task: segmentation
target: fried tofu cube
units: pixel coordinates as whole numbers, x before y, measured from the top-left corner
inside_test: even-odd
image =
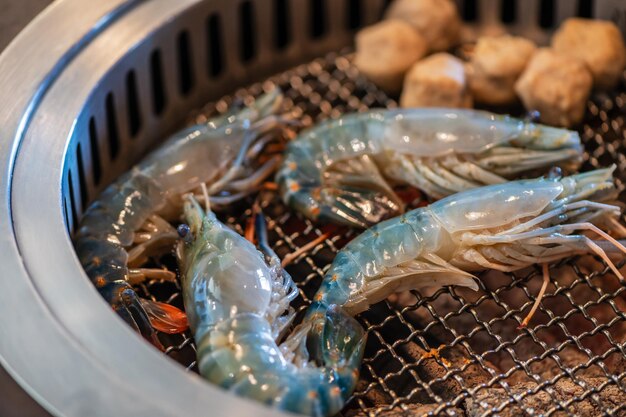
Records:
[[[361,30],[356,34],[356,52],[354,62],[355,66],[367,77],[373,82],[387,92],[392,93],[398,93],[401,88],[406,71],[427,52],[427,45],[425,39],[409,24],[401,20],[386,20]]]
[[[552,38],[552,48],[559,53],[582,60],[587,65],[593,76],[595,86],[599,89],[610,89],[615,87],[622,75],[626,62],[626,49],[621,32],[613,22],[578,18],[570,18],[563,23]]]
[[[464,65],[462,61],[447,53],[437,53],[415,64],[410,70],[405,78],[404,86],[400,101],[401,107],[441,107],[470,108],[472,104],[472,99],[467,89]]]
[[[477,42],[468,65],[468,79],[471,93],[476,102],[493,105],[506,105],[516,101],[515,84],[527,65],[536,50],[535,43],[522,37],[508,36],[481,37]]]
[[[515,89],[527,109],[539,111],[541,120],[548,124],[567,127],[577,124],[582,120],[593,83],[593,78],[590,71],[584,63],[576,58],[560,54],[551,49],[543,48],[535,53],[522,75],[515,85]]]
[[[389,7],[385,17],[387,19],[401,19],[407,21],[417,29],[427,41],[430,52],[444,51],[449,49],[458,43],[462,26],[462,22],[455,3],[451,0],[395,0]]]

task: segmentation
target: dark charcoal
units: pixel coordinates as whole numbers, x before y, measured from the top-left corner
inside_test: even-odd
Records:
[[[626,416],[626,392],[614,385],[607,385],[607,380],[603,378],[585,378],[574,381],[567,379],[563,379],[540,390],[537,384],[526,383],[513,386],[510,390],[491,388],[477,392],[474,398],[470,398],[465,401],[466,417],[473,417],[484,416],[486,412],[490,412],[501,417],[513,417],[534,415],[554,407],[557,402],[562,410],[553,414],[557,416],[574,415],[581,417],[593,417],[604,415],[603,410],[617,416]],[[597,393],[594,395],[584,395],[592,390]],[[517,400],[512,399],[511,394],[513,394]]]

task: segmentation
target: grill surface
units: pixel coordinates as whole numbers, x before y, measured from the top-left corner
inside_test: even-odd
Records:
[[[488,273],[481,275],[480,292],[445,287],[431,294],[414,292],[392,297],[357,318],[368,330],[368,342],[358,387],[343,414],[397,415],[404,411],[414,414],[484,416],[545,415],[626,416],[626,289],[604,264],[591,257],[579,257],[551,266],[551,281],[540,309],[528,329],[517,329],[533,302],[541,284],[540,269],[528,269],[516,274]],[[226,109],[235,98],[247,101],[276,85],[285,92],[287,109],[307,126],[318,121],[373,107],[395,107],[397,103],[361,77],[351,65],[347,54],[331,54],[226,96],[195,113],[190,122],[200,122]],[[288,210],[274,193],[265,200],[264,210],[270,231],[270,241],[281,258],[325,233],[331,236],[298,258],[287,268],[300,288],[301,297],[295,301],[297,311],[304,312],[335,254],[356,232],[332,226],[319,227]],[[596,96],[589,102],[587,116],[580,130],[586,148],[584,170],[617,163],[616,181],[621,185],[626,175],[624,115],[626,93],[622,85],[616,92]],[[165,353],[192,371],[196,371],[194,341],[188,334],[174,336],[160,335],[168,348]],[[152,281],[138,288],[140,294],[183,307],[179,288],[174,284]],[[221,213],[221,218],[241,233],[251,212],[252,200],[248,200],[227,213]],[[165,257],[156,263],[172,265],[172,257]]]

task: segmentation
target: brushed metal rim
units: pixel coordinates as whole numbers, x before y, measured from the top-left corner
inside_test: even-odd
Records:
[[[51,413],[60,416],[110,416],[112,408],[120,415],[172,416],[184,414],[226,416],[239,414],[254,415],[287,415],[234,396],[201,380],[168,360],[132,332],[106,305],[88,281],[77,260],[66,232],[61,203],[62,168],[65,151],[75,125],[75,118],[102,75],[136,44],[177,14],[199,2],[198,0],[137,2],[120,0],[105,0],[94,7],[78,0],[63,0],[52,5],[30,24],[0,57],[0,98],[14,105],[0,112],[1,132],[0,150],[2,171],[0,182],[3,198],[0,204],[0,261],[4,265],[0,280],[0,305],[5,317],[0,323],[0,362],[27,392]],[[47,154],[47,161],[58,161],[51,172],[40,173],[37,167],[46,166],[40,158]],[[98,47],[107,44],[114,53],[105,56]],[[15,98],[14,85],[24,86],[23,94]],[[31,55],[23,54],[34,44],[39,48]],[[87,38],[95,29],[100,33],[92,39]],[[114,30],[105,27],[115,18]],[[64,30],[67,43],[59,41]],[[114,15],[122,8],[124,16]],[[54,63],[48,69],[41,63]],[[22,71],[24,65],[34,71]],[[69,84],[73,94],[67,94]],[[122,341],[111,345],[110,340]]]

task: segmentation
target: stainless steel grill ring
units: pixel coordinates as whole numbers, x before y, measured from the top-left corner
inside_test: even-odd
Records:
[[[0,56],[0,327],[0,362],[29,394],[56,416],[178,416],[287,415],[231,395],[205,382],[141,341],[104,303],[83,272],[73,250],[69,234],[85,207],[102,189],[166,135],[184,124],[192,110],[245,86],[350,45],[355,29],[378,20],[388,2],[381,0],[101,0],[97,2],[59,0],[39,15]],[[544,42],[552,27],[566,17],[581,13],[625,23],[624,5],[620,0],[572,1],[515,1],[515,19],[508,21],[499,0],[459,0],[460,7],[477,28],[506,24],[510,30]],[[333,56],[295,70],[303,84],[290,86],[297,92],[323,78],[327,84],[341,76],[341,58]],[[349,77],[344,80],[357,86],[340,99],[354,107],[386,104],[385,97]],[[610,128],[623,133],[623,116],[611,116],[601,101],[589,105],[600,121],[603,113]],[[592,166],[615,149],[613,145],[599,141],[587,155]],[[375,315],[362,318],[374,334],[393,325]],[[294,250],[299,236],[274,228],[286,250]],[[383,372],[393,376],[399,369],[378,370],[375,351],[372,359],[364,364],[375,380]],[[366,401],[367,388],[362,388],[354,399],[355,409]],[[589,143],[603,127],[589,125]],[[397,349],[380,336],[381,351]],[[624,101],[621,95],[608,99],[621,110]],[[551,19],[545,20],[545,2],[552,5]],[[613,155],[624,173],[625,158]],[[379,386],[388,387],[390,380],[381,376]],[[434,321],[448,323],[433,310]],[[417,300],[418,308],[434,296]],[[498,322],[478,320],[490,326]],[[320,102],[328,99],[320,92]]]

